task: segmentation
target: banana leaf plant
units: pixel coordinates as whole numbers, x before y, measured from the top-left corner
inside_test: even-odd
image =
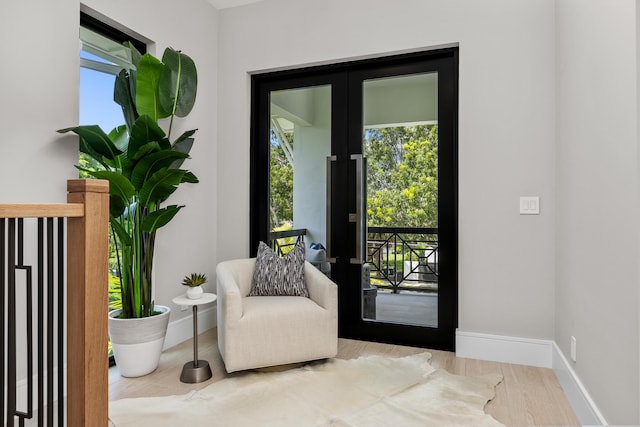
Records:
[[[80,151],[96,161],[99,167],[91,169],[75,166],[95,178],[108,180],[110,185],[110,228],[117,246],[118,266],[122,304],[121,318],[147,317],[156,314],[152,297],[152,273],[156,232],[173,219],[183,206],[162,204],[184,183],[198,183],[197,176],[181,167],[192,147],[194,130],[190,130],[171,140],[174,117],[186,117],[194,106],[197,89],[197,72],[193,60],[182,52],[167,48],[160,60],[149,54],[141,55],[130,43],[125,43],[130,50],[133,68],[120,71],[114,83],[114,101],[122,107],[125,123],[106,133],[97,125],[82,125],[59,130],[60,133],[73,132],[80,137]],[[160,119],[169,126],[166,134],[159,124]]]

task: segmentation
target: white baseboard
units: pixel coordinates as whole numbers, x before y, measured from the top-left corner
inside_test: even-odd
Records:
[[[554,341],[505,336],[470,332],[456,330],[456,356],[460,357],[548,368],[553,370],[577,418],[583,426],[604,426],[608,425],[606,421],[568,361]]]
[[[582,425],[598,425],[603,426],[608,424],[573,369],[571,365],[554,341],[552,349],[553,370],[575,414]]]
[[[456,356],[460,357],[509,363],[548,368],[552,368],[552,347],[553,341],[547,340],[513,337],[471,332],[456,330]]]
[[[193,338],[193,320],[192,316],[188,316],[173,322],[169,323],[163,347],[163,351],[180,343],[189,339]],[[217,325],[217,320],[216,307],[214,306],[206,309],[198,310],[198,332],[199,334]]]

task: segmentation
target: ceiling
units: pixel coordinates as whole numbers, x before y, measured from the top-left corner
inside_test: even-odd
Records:
[[[259,2],[264,0],[208,0],[217,10],[235,7]]]

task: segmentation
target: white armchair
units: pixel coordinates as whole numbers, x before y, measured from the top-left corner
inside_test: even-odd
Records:
[[[337,353],[337,285],[309,263],[305,262],[304,275],[310,298],[295,296],[247,296],[251,290],[256,258],[222,261],[217,267],[217,318],[218,344],[227,372],[334,357]]]

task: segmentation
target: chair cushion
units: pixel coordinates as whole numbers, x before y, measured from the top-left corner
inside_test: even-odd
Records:
[[[257,254],[252,287],[249,296],[297,296],[310,297],[304,279],[305,247],[303,241],[296,244],[293,250],[281,257],[279,257],[265,242],[260,242]]]

